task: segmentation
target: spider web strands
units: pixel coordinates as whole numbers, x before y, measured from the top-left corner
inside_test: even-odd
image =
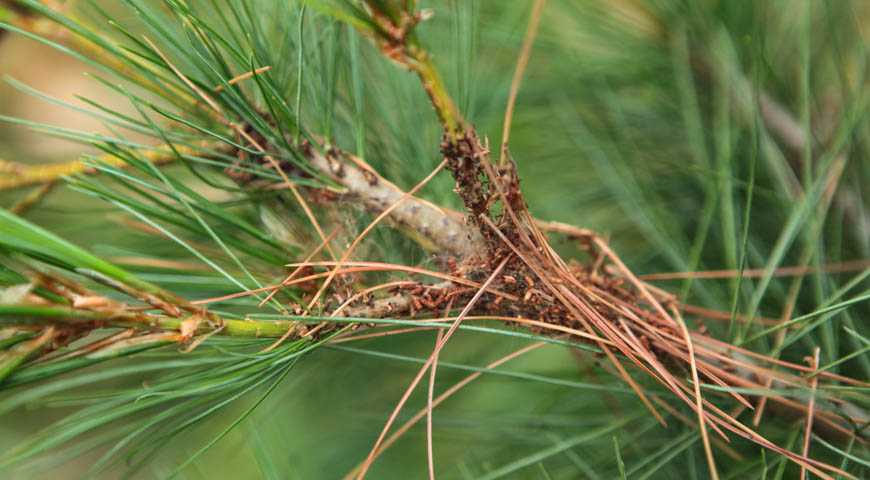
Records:
[[[329,316],[332,317],[336,317],[346,308],[354,302],[371,294],[377,291],[387,289],[399,287],[416,285],[418,282],[403,280],[397,281],[387,282],[367,288],[356,293],[350,297],[335,309]]]
[[[768,390],[767,385],[751,381],[743,376],[732,373],[726,369],[734,369],[746,371],[759,378],[782,383],[797,388],[802,387],[805,382],[799,378],[780,371],[763,368],[748,362],[741,361],[707,349],[695,343],[695,353],[699,356],[713,359],[716,363],[698,362],[698,369],[714,382],[722,387],[743,405],[751,409],[753,408],[742,396],[730,388],[726,388],[727,383],[723,382],[719,377],[724,378],[733,386],[745,387],[757,390],[761,392]],[[854,437],[854,432],[845,426],[851,423],[843,416],[828,412],[819,412],[819,418],[827,427],[841,435],[848,437]],[[670,341],[654,340],[653,345],[668,352],[675,357],[687,362],[690,361],[685,346],[680,343],[678,338],[666,332],[658,332],[662,335],[668,336]],[[808,406],[779,395],[762,395],[763,400],[769,398],[792,411],[799,412],[804,412]],[[702,342],[710,337],[694,336],[695,342]],[[802,366],[779,361],[785,366],[798,367]],[[859,421],[861,419],[852,419],[852,422]]]
[[[472,321],[499,321],[508,324],[515,324],[524,325],[545,330],[550,330],[558,334],[565,334],[592,342],[600,342],[606,345],[614,345],[611,341],[579,330],[564,326],[520,317],[516,317],[489,315],[481,315],[475,316],[469,315],[465,317],[464,323]],[[442,322],[452,322],[456,320],[457,316],[427,318],[412,320],[391,320],[390,323],[397,323],[403,325],[418,323],[429,328],[442,328],[448,325]],[[331,319],[337,322],[354,321],[360,323],[368,322],[373,323],[385,322],[387,320],[353,317],[311,317],[317,319]],[[597,352],[599,350],[591,350]]]
[[[291,274],[286,277],[280,284],[272,287],[272,290],[266,298],[257,305],[261,307],[279,292],[281,288],[288,286],[293,279],[304,270],[303,265],[295,268]],[[309,262],[325,248],[327,244],[333,240],[339,231],[340,230],[336,229],[319,244],[303,261],[303,263]]]
[[[481,284],[465,278],[430,270],[405,265],[380,262],[356,261],[335,262],[327,261],[322,261],[318,262],[308,262],[307,264],[295,263],[288,264],[287,266],[294,267],[301,265],[307,266],[328,267],[336,266],[340,263],[347,268],[356,268],[365,269],[362,271],[398,271],[423,275],[448,281],[461,285],[474,288],[480,288]],[[518,301],[520,297],[487,286],[486,292],[513,301]]]
[[[481,284],[464,278],[429,270],[397,264],[392,264],[377,262],[344,262],[345,268],[340,269],[337,274],[350,274],[366,272],[385,272],[396,271],[417,274],[437,278],[473,288],[479,288]],[[192,301],[192,305],[201,305],[246,297],[282,286],[279,284],[211,298]],[[282,285],[286,287],[328,277],[332,271],[313,274],[295,279]],[[296,263],[286,265],[291,267],[324,266],[335,266],[340,262],[320,262]],[[487,292],[506,299],[516,301],[518,297],[493,288],[487,288]]]
[[[372,229],[376,226],[394,210],[400,206],[402,202],[414,195],[442,170],[447,165],[447,160],[445,159],[422,180],[410,190],[404,193],[401,198],[385,209],[358,235],[344,253],[336,266],[332,271],[318,291],[313,297],[306,308],[309,312],[325,292],[335,277],[336,273],[350,257],[355,249]]]
[[[699,342],[708,344],[723,352],[733,352],[762,361],[799,371],[805,373],[815,373],[812,368],[802,365],[786,361],[762,354],[715,339],[711,337],[700,334],[696,332],[692,332],[693,339]],[[817,374],[831,380],[861,387],[870,387],[870,382],[860,380],[825,371]],[[743,368],[762,368],[754,365],[747,362],[736,363]],[[719,354],[714,351],[710,350],[711,353]],[[740,361],[733,359],[734,363]],[[770,373],[775,373],[771,369]]]

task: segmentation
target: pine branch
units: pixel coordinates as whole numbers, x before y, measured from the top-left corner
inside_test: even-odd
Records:
[[[130,306],[86,290],[70,281],[53,290],[49,282],[39,285],[50,291],[35,294],[25,303],[0,306],[0,321],[26,332],[42,332],[40,337],[23,339],[13,355],[0,359],[0,381],[61,331],[71,337],[107,328],[146,334],[128,338],[126,332],[99,344],[129,347],[132,340],[151,346],[181,343],[193,348],[212,335],[245,339],[278,338],[266,352],[288,340],[306,343],[337,332],[345,322],[361,326],[380,317],[409,313],[431,318],[439,313],[446,294],[463,307],[450,332],[472,311],[484,317],[498,318],[548,339],[567,333],[604,353],[615,372],[663,424],[665,419],[624,365],[632,365],[696,413],[700,430],[740,436],[781,454],[822,478],[847,472],[768,442],[701,394],[702,382],[723,388],[723,395],[747,408],[753,407],[741,389],[752,391],[774,386],[779,390],[824,390],[820,380],[846,383],[864,389],[866,383],[757,354],[717,340],[699,331],[690,332],[680,316],[677,298],[638,280],[602,238],[591,232],[566,225],[541,222],[529,214],[514,164],[493,165],[488,151],[449,94],[431,57],[416,36],[415,28],[428,14],[387,2],[367,1],[362,21],[353,24],[388,58],[417,75],[445,131],[441,148],[467,211],[460,214],[408,195],[355,156],[317,140],[294,141],[306,132],[303,125],[289,125],[298,131],[293,141],[274,111],[269,116],[245,105],[244,116],[216,102],[244,103],[236,78],[259,82],[256,68],[227,82],[216,101],[146,38],[153,62],[179,78],[178,86],[202,114],[226,129],[228,141],[186,151],[175,145],[137,154],[148,160],[137,167],[163,180],[168,188],[158,195],[174,194],[194,217],[197,211],[155,165],[213,149],[240,160],[235,166],[278,169],[284,184],[267,183],[268,189],[297,188],[297,183],[321,173],[341,188],[340,200],[360,205],[377,214],[391,209],[390,219],[412,237],[437,252],[457,257],[461,264],[448,274],[439,274],[448,281],[370,300],[367,292],[380,286],[359,289],[354,276],[365,272],[440,273],[402,265],[307,261],[292,266],[313,270],[328,268],[306,280],[346,276],[341,293],[351,292],[349,300],[331,316],[280,314],[275,321],[255,314],[237,318],[202,308],[208,301],[192,302],[155,288],[44,235],[33,240],[1,243],[12,252],[62,267],[144,303]],[[828,395],[829,406],[811,404],[776,393],[770,398],[788,411],[812,415],[816,424],[840,435],[863,442],[862,432],[850,427],[868,421],[862,408]],[[45,171],[5,164],[16,175],[0,189],[53,181],[63,175],[88,173],[85,163],[76,162]],[[576,238],[592,260],[583,264],[564,260],[552,248],[545,233],[556,232]],[[228,300],[299,285],[303,278],[238,293],[218,299]],[[323,312],[336,303],[318,291],[310,305]],[[30,244],[48,240],[58,247],[34,252]],[[198,219],[214,240],[235,259],[234,255],[202,220]],[[118,168],[129,163],[111,155],[103,159]],[[435,300],[419,293],[428,289],[445,292]],[[311,185],[304,193],[316,196],[323,189]],[[167,132],[152,122],[153,130],[166,140]],[[185,5],[172,5],[189,22]],[[433,365],[440,341],[434,355],[423,365]],[[96,273],[80,264],[97,265]],[[709,453],[710,471],[716,471]],[[270,127],[280,132],[262,132]]]
[[[346,189],[347,196],[342,200],[352,202],[360,202],[373,212],[380,213],[405,198],[397,208],[391,212],[389,216],[393,223],[411,233],[413,238],[432,250],[439,251],[462,258],[467,258],[478,254],[481,250],[482,241],[479,234],[466,226],[463,215],[419,198],[405,196],[405,192],[384,178],[359,158],[335,148],[330,149],[325,153],[321,153],[318,149],[308,148],[305,152],[313,167],[326,174]]]
[[[0,160],[0,172],[3,176],[0,180],[0,190],[13,190],[33,186],[39,186],[56,182],[61,180],[65,177],[81,174],[94,174],[98,172],[92,166],[95,161],[82,159],[70,162],[44,165],[26,165]],[[140,156],[158,166],[176,162],[179,154],[186,155],[198,153],[199,149],[191,147],[177,146],[175,152],[164,147],[156,147],[152,150],[138,152]],[[96,159],[96,163],[122,168],[130,167],[128,162],[118,156],[105,154]]]

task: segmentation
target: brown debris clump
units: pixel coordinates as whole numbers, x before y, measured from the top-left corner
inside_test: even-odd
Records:
[[[478,285],[495,273],[497,264],[501,269],[469,313],[504,319],[519,327],[553,335],[568,333],[581,341],[597,346],[608,359],[613,370],[632,388],[654,416],[664,424],[664,420],[646,394],[623,366],[625,360],[656,380],[697,413],[705,427],[727,440],[729,432],[780,453],[823,478],[831,478],[827,472],[846,474],[836,468],[789,451],[770,442],[699,394],[698,381],[728,387],[763,389],[766,382],[797,388],[807,387],[805,367],[758,355],[709,337],[701,331],[689,332],[674,297],[638,280],[600,237],[579,229],[571,232],[593,259],[587,265],[564,261],[553,249],[526,207],[513,163],[508,162],[498,169],[489,162],[488,153],[471,129],[465,135],[443,140],[441,148],[456,182],[456,190],[468,211],[467,222],[485,241],[487,255],[466,260],[454,273]],[[864,439],[852,426],[866,422],[865,414],[850,408],[851,414],[816,407],[814,413],[818,424],[833,435]],[[408,292],[408,311],[417,315],[440,315],[441,303],[422,302],[418,290]],[[805,415],[814,407],[779,395],[768,398],[793,415]],[[477,290],[454,284],[452,297],[458,307],[470,302]],[[865,383],[823,372],[816,377],[853,384]],[[732,392],[726,394],[746,408],[755,408],[743,394]]]

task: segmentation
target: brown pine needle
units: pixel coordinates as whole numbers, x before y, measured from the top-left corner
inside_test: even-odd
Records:
[[[217,104],[214,100],[198,87],[173,64],[166,56],[148,37],[143,35],[144,40],[158,55],[180,80],[181,80],[198,96],[217,113],[223,115],[221,108]]]
[[[688,350],[692,377],[696,402],[696,412],[698,416],[698,422],[709,470],[710,477],[714,480],[718,480],[719,477],[714,458],[706,426],[706,422],[703,408],[703,400],[700,389],[700,384],[693,343],[689,332],[678,310],[674,309],[673,313],[683,333]]]
[[[433,400],[433,395],[439,355],[435,354],[434,359],[430,374],[428,389],[426,413],[427,464],[428,468],[429,480],[435,480],[434,459],[433,437],[432,433],[433,427],[432,423]],[[443,339],[444,329],[439,329],[436,338],[436,346]],[[450,311],[450,305],[446,310]]]
[[[559,289],[554,286],[549,278],[545,275],[511,242],[504,235],[487,217],[482,216],[481,220],[523,261],[547,287],[574,316],[580,322],[590,335],[594,335],[595,331],[591,324],[587,315],[595,310],[587,306],[562,284]],[[641,401],[652,414],[663,426],[667,425],[665,420],[657,411],[641,388],[628,373],[607,345],[598,342],[598,347],[603,351],[612,365],[616,368],[620,375],[638,396]],[[511,215],[515,224],[519,224],[501,187],[496,180],[495,184],[504,201],[507,213]],[[526,235],[524,240],[532,245],[532,251],[536,251],[530,239]],[[619,342],[614,338],[609,339],[619,347]],[[628,348],[619,348],[624,353],[630,353]],[[494,174],[490,173],[491,179],[497,178]],[[565,275],[566,279],[570,280],[574,277]]]
[[[235,77],[227,81],[227,84],[234,85],[238,83],[251,78],[255,75],[259,75],[263,73],[268,72],[273,67],[269,66],[264,66],[251,71],[246,72]],[[226,87],[222,84],[213,87],[213,90],[216,94],[222,92]]]
[[[536,0],[531,12],[528,25],[512,80],[503,125],[501,151],[499,161],[499,165],[503,165],[507,158],[507,150],[511,128],[513,114],[517,96],[531,53],[532,47],[536,38],[542,10],[547,0]]]
[[[638,275],[638,279],[649,281],[699,279],[732,279],[741,276],[745,278],[761,278],[764,274],[764,269],[747,269],[742,271],[730,269],[732,270],[717,270],[686,272],[672,272]],[[864,270],[870,267],[870,259],[857,259],[827,264],[820,267],[798,266],[781,267],[773,271],[773,277],[780,277],[799,276],[822,273],[844,273]]]
[[[725,351],[735,352],[769,363],[806,373],[814,373],[815,370],[806,366],[785,361],[730,344],[692,331],[692,338],[697,342],[707,343]],[[822,371],[817,374],[831,380],[861,387],[870,387],[870,382],[863,381],[826,371]],[[742,361],[739,365],[745,368],[753,367],[752,365]],[[770,370],[766,374],[772,374]],[[761,367],[754,366],[756,369]]]
[[[15,203],[9,210],[11,212],[19,216],[23,216],[28,211],[41,202],[51,193],[58,184],[58,181],[50,181],[40,186],[29,193]]]
[[[695,349],[696,363],[697,369],[719,386],[728,389],[727,393],[731,396],[747,409],[752,409],[753,407],[743,395],[730,389],[731,386],[719,377],[728,377],[730,374],[722,369],[703,360],[698,360],[699,354],[698,346],[693,345]],[[666,342],[656,342],[656,346],[664,349],[676,357],[688,362],[690,361],[688,354],[679,350],[676,346]],[[722,356],[716,359],[721,361],[728,365],[727,357]]]
[[[732,317],[731,313],[717,310],[709,309],[689,304],[681,304],[680,309],[686,313],[713,320],[730,321]],[[737,322],[745,323],[751,321],[764,325],[771,326],[778,324],[780,320],[764,317],[755,317],[751,319],[744,315],[736,314],[733,319]]]
[[[606,255],[614,264],[620,272],[626,278],[635,286],[641,294],[650,304],[664,319],[668,320],[672,323],[676,323],[657,300],[652,295],[646,287],[644,283],[640,281],[622,261],[610,248],[608,244],[601,238],[596,236],[593,240],[598,249]]]
[[[524,347],[496,360],[485,366],[483,370],[472,373],[449,388],[433,400],[432,407],[434,409],[449,398],[469,384],[484,374],[486,370],[491,370],[526,353],[546,345],[544,342],[537,342]],[[376,458],[389,448],[402,436],[426,416],[428,407],[421,409],[412,417],[401,426],[389,437],[384,441],[376,453],[374,458]],[[353,478],[360,469],[363,464],[360,464],[343,477],[346,480]]]
[[[104,337],[71,350],[57,355],[48,355],[41,357],[33,362],[34,364],[43,363],[47,361],[58,361],[65,360],[89,354],[110,346],[120,341],[133,337],[138,332],[134,329],[126,329],[114,334]]]
[[[802,284],[802,277],[799,277],[792,281],[787,297],[784,309],[777,324],[784,323],[791,318],[795,308]],[[753,426],[759,426],[767,403],[767,397],[763,396],[759,401],[758,408],[753,418]],[[785,338],[786,330],[784,328],[777,331],[774,340],[773,350],[778,352]],[[765,388],[770,389],[773,383],[772,377],[765,382]],[[807,255],[804,258],[808,263],[811,256]],[[775,354],[778,358],[779,353]]]
[[[89,161],[77,160],[59,163],[32,165],[22,165],[0,160],[0,191],[16,189],[33,185],[40,185],[60,181],[62,177],[78,174],[90,174],[95,172]],[[137,150],[137,154],[145,160],[155,165],[162,165],[176,161],[177,157],[175,153],[167,150],[168,146],[163,145]],[[95,160],[99,163],[103,163],[120,168],[125,168],[129,166],[125,160],[108,154],[104,154]],[[207,149],[213,146],[212,142],[202,142],[199,147],[192,147],[184,145],[176,146],[176,150],[182,155],[195,155],[200,148]]]
[[[319,237],[324,244],[326,250],[329,254],[330,258],[335,259],[337,258],[320,224],[306,200],[300,193],[296,184],[289,179],[284,171],[274,159],[271,155],[265,157],[279,174],[287,185],[293,195],[295,200],[299,203],[310,223],[311,223]],[[254,144],[253,139],[250,139]]]
[[[813,420],[815,404],[815,396],[818,384],[818,375],[813,375],[811,381],[811,390],[805,426],[804,434],[802,456],[808,457],[813,424]],[[820,354],[820,347],[814,349],[813,357],[810,358],[810,365],[813,370],[817,370],[819,366]],[[806,467],[801,466],[800,480],[805,480],[807,475]]]
[[[391,414],[368,456],[362,465],[356,478],[360,480],[365,477],[368,470],[373,462],[377,451],[380,447],[396,418],[404,405],[426,372],[434,362],[441,350],[458,328],[464,318],[482,296],[488,287],[498,275],[511,257],[507,256],[492,273],[486,281],[467,304],[448,330],[442,339],[436,345],[425,364],[422,366],[417,375],[411,383]]]
[[[210,271],[209,267],[197,263],[175,260],[133,256],[115,256],[108,259],[115,263],[134,266],[167,269],[181,270],[189,272],[196,271]]]

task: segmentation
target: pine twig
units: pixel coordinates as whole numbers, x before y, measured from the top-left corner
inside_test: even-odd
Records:
[[[412,233],[415,239],[439,251],[443,251],[465,259],[481,251],[482,238],[465,224],[463,216],[457,212],[444,209],[432,203],[414,196],[409,196],[401,189],[380,175],[362,160],[346,152],[333,148],[323,153],[311,147],[304,151],[312,166],[331,177],[346,189],[347,199],[359,201],[372,211],[380,213],[398,203],[400,204],[390,212],[390,218],[393,223]]]
[[[78,174],[93,174],[97,172],[91,165],[95,161],[82,159],[69,162],[43,165],[24,165],[12,162],[0,160],[0,171],[3,175],[0,179],[0,191],[17,189],[32,186],[40,186],[60,181],[65,177]],[[159,146],[152,149],[138,152],[142,158],[156,165],[163,165],[177,161],[177,154],[169,149]],[[110,166],[124,168],[129,165],[124,160],[116,156],[106,154],[96,158],[96,163],[103,163]],[[193,155],[199,152],[199,148],[180,146],[174,146],[180,155]]]

